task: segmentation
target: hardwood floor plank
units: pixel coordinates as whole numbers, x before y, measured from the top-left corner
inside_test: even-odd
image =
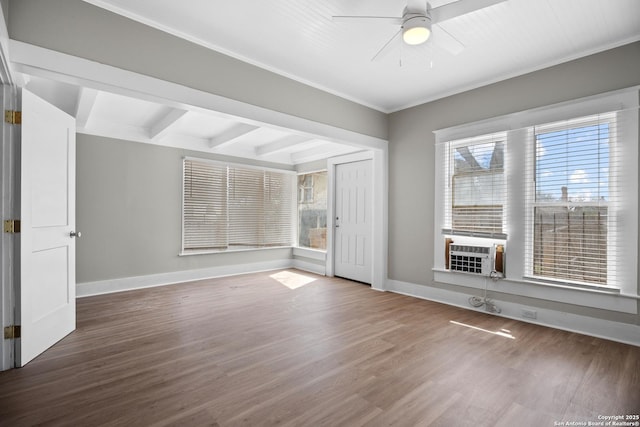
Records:
[[[290,270],[208,280],[79,299],[77,303],[78,329],[25,367],[0,373],[0,426],[221,426],[252,425],[411,426],[552,426],[554,421],[596,421],[599,414],[640,414],[640,348],[394,294],[377,292],[362,284]],[[293,291],[280,281],[289,276],[311,282]]]
[[[399,399],[394,401],[392,405],[381,415],[374,419],[372,425],[387,426],[430,425],[443,414],[451,410],[454,404],[458,401],[463,398],[462,394],[457,392],[449,393],[443,393],[441,388],[436,383],[429,381],[425,381],[419,386],[408,392]]]

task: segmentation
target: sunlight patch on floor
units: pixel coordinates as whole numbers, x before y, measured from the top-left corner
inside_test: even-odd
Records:
[[[269,276],[290,289],[294,290],[304,286],[315,281],[316,278],[308,276],[302,274],[289,271],[280,271]]]
[[[515,339],[515,337],[511,334],[509,330],[505,329],[501,329],[500,331],[492,331],[466,324],[451,320],[450,323],[457,325],[480,331],[498,336],[505,337],[503,338]]]

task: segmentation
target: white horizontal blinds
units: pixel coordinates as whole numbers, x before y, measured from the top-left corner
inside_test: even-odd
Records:
[[[251,248],[260,246],[262,228],[261,223],[263,219],[263,181],[264,171],[255,169],[249,169],[229,167],[229,245],[233,248]]]
[[[295,176],[287,174],[277,173],[269,171],[265,172],[264,193],[264,246],[284,246],[291,245],[295,237],[295,228],[297,224],[294,182]]]
[[[615,211],[621,195],[617,193],[619,158],[615,147],[618,135],[614,112],[543,125],[534,126],[533,162],[533,191],[529,192],[527,199],[529,209],[527,230],[531,233],[530,239],[529,271],[533,276],[564,281],[600,285],[612,285],[610,272],[616,271],[616,245],[612,244],[615,234]]]
[[[226,167],[207,162],[185,159],[183,163],[183,250],[210,250],[223,249],[227,247],[227,172]]]
[[[183,180],[184,189],[183,204],[183,248],[184,252],[195,251],[242,249],[281,246],[291,246],[294,240],[296,223],[295,216],[296,209],[294,185],[295,174],[255,168],[243,168],[214,162],[185,159],[183,166],[184,173]]]
[[[448,195],[446,199],[450,212],[445,216],[450,223],[451,233],[484,236],[503,237],[505,232],[505,211],[506,197],[505,160],[506,138],[505,133],[501,133],[448,142],[448,147],[445,151],[448,157],[450,178]]]
[[[233,167],[229,167],[229,224],[228,228],[229,236],[229,247],[238,249],[247,248],[284,246],[289,246],[293,244],[295,226],[294,175],[272,171]]]

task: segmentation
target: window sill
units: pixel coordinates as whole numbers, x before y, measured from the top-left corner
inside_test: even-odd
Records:
[[[480,289],[484,290],[485,286],[490,291],[570,304],[633,314],[637,314],[637,297],[622,294],[616,289],[596,289],[575,287],[568,285],[541,282],[524,279],[514,279],[509,277],[495,281],[485,276],[477,276],[472,274],[451,272],[447,270],[434,268],[434,281],[441,283]]]
[[[297,247],[293,247],[293,255],[306,258],[323,261],[327,260],[326,259],[326,250],[313,249],[309,248]]]
[[[292,249],[292,246],[278,246],[276,247],[269,247],[247,248],[236,249],[216,250],[187,251],[182,251],[178,253],[178,256],[186,256],[207,255],[214,254],[237,253],[245,252],[262,251],[266,251],[282,249]]]

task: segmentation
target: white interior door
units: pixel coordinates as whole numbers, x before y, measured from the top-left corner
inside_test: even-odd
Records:
[[[24,89],[22,93],[21,178],[21,213],[19,318],[21,327],[21,336],[19,340],[17,364],[23,366],[75,329],[76,318],[75,301],[75,240],[72,236],[75,231],[75,119]]]
[[[372,278],[372,211],[373,191],[372,160],[354,162],[336,165],[335,176],[335,208],[336,218],[335,223],[334,258],[334,275],[371,284]]]

